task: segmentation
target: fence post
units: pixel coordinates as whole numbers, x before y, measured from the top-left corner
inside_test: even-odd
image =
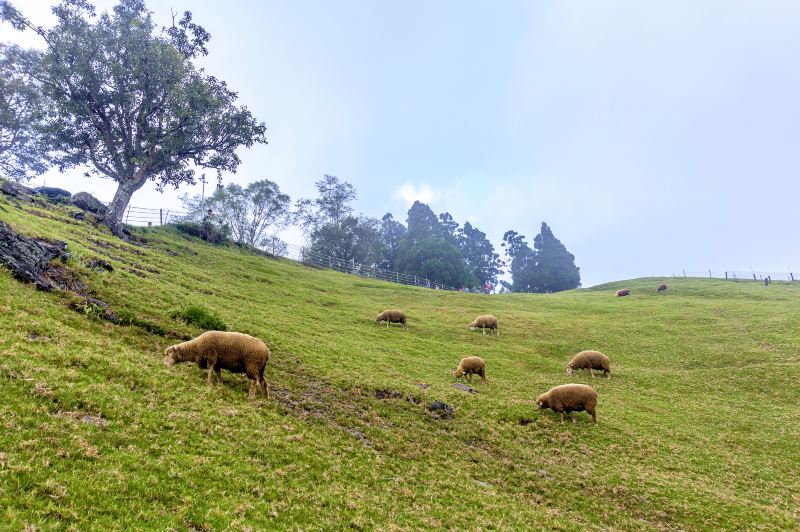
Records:
[[[304,249],[305,248],[301,247],[301,263],[303,263],[305,262],[304,257]]]
[[[791,271],[790,274],[791,281],[794,281],[795,280],[793,276],[793,274]]]
[[[726,270],[725,275],[725,279],[728,280],[728,273]]]
[[[711,278],[712,277],[711,270],[709,270],[709,277]]]
[[[686,275],[685,268],[683,271],[682,269],[684,277],[686,277]]]
[[[275,238],[273,235],[272,240],[272,253],[274,257],[275,255]]]
[[[128,209],[128,210],[125,221],[126,225],[128,222],[129,217],[130,213],[131,207],[129,204]]]
[[[757,280],[756,275],[757,274],[753,273],[753,279],[756,280]]]
[[[163,225],[163,209],[160,208],[159,210],[159,214],[160,224],[158,225]]]

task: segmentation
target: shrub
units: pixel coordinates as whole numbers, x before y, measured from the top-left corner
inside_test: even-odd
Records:
[[[227,327],[220,318],[200,305],[193,304],[182,310],[176,309],[170,311],[169,316],[173,319],[180,319],[184,321],[188,324],[192,324],[206,330],[211,330],[226,331]]]
[[[182,221],[175,224],[177,230],[185,234],[202,239],[212,244],[218,245],[227,242],[229,232],[227,227],[221,227],[209,222]]]

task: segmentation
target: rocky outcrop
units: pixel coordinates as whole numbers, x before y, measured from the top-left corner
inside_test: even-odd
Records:
[[[25,201],[31,201],[33,196],[37,194],[35,190],[12,181],[0,180],[0,193],[15,198]]]
[[[0,263],[10,269],[15,278],[21,281],[35,284],[40,290],[51,290],[60,286],[47,275],[48,265],[54,259],[67,259],[66,243],[58,241],[52,243],[43,240],[35,239],[17,233],[7,224],[0,220]]]
[[[80,209],[102,216],[106,214],[107,210],[106,206],[96,198],[87,192],[79,192],[72,196],[70,200],[72,204]]]
[[[49,200],[53,202],[60,203],[64,203],[69,201],[72,195],[69,191],[59,188],[53,187],[46,187],[42,186],[36,188],[36,192],[44,196]]]

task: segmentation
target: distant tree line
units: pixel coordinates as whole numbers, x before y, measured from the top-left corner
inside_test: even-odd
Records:
[[[504,267],[509,266],[513,282],[501,281],[505,290],[516,292],[555,292],[580,286],[579,270],[574,263],[574,257],[553,234],[544,221],[531,249],[523,236],[514,231],[505,232],[503,244],[507,261],[502,260],[485,233],[467,221],[461,227],[447,211],[436,215],[427,204],[416,201],[408,211],[405,225],[387,213],[380,219],[355,214],[352,204],[358,197],[353,185],[334,176],[326,175],[315,183],[318,197],[296,201],[292,210],[289,196],[280,192],[277,184],[267,180],[256,181],[245,187],[230,183],[204,200],[199,196],[182,198],[190,219],[205,220],[208,208],[214,215],[206,221],[219,225],[235,242],[269,249],[277,232],[291,224],[296,224],[303,229],[311,252],[363,267],[384,269],[418,277],[438,284],[475,289],[496,285]],[[278,240],[279,249],[286,245]]]

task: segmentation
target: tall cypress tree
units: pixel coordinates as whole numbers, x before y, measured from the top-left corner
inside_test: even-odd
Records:
[[[512,282],[510,289],[516,292],[525,292],[548,293],[572,289],[580,286],[580,276],[579,269],[574,262],[574,255],[568,252],[565,246],[556,238],[547,224],[543,221],[540,232],[535,238],[532,250],[525,241],[524,237],[513,231],[505,232],[503,245],[511,263]]]

